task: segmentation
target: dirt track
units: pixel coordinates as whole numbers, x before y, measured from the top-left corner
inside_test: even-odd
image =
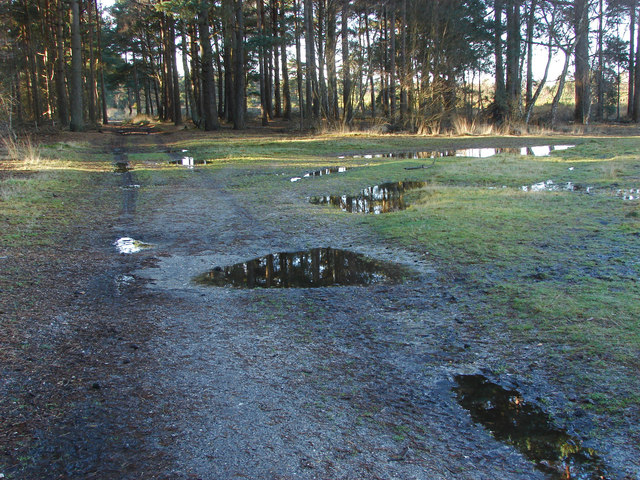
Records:
[[[525,456],[493,439],[484,429],[473,424],[467,412],[455,401],[453,375],[476,372],[495,363],[496,345],[524,371],[539,371],[535,349],[513,353],[498,335],[480,331],[449,287],[438,283],[436,267],[420,256],[382,243],[363,227],[317,221],[301,213],[295,196],[271,205],[243,195],[232,187],[237,170],[197,168],[168,184],[144,185],[135,173],[106,175],[94,194],[137,183],[140,188],[123,188],[121,200],[83,241],[94,247],[81,255],[86,267],[74,272],[78,289],[55,305],[51,333],[58,345],[72,345],[57,350],[55,378],[67,393],[62,415],[39,432],[29,461],[11,469],[18,478],[378,479],[525,479],[546,478]],[[218,265],[227,265],[269,253],[329,246],[347,249],[411,266],[419,277],[400,285],[306,289],[238,290],[194,286],[191,278]],[[122,159],[130,147],[162,146],[162,137],[153,134],[145,137],[116,138],[114,160]],[[153,244],[153,248],[129,255],[118,254],[111,243],[124,235]],[[537,389],[548,380],[532,373]],[[622,464],[623,456],[615,452],[611,458]],[[622,469],[611,478],[625,478]]]

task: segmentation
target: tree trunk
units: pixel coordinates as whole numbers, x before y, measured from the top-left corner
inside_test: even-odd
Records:
[[[503,57],[502,36],[503,32],[502,15],[504,7],[504,0],[494,0],[494,7],[495,14],[494,23],[494,42],[495,64],[495,83],[494,106],[494,118],[497,122],[501,122],[505,119],[507,108],[506,89],[504,79],[504,68]]]
[[[69,127],[69,100],[67,92],[66,79],[66,71],[64,48],[64,32],[63,28],[64,22],[64,9],[62,0],[58,0],[57,5],[56,40],[56,55],[55,78],[57,101],[57,111],[59,121],[62,127]]]
[[[235,83],[234,114],[233,112],[234,129],[245,129],[245,105],[246,101],[245,92],[244,52],[244,18],[242,0],[235,0],[235,26],[234,30],[235,44],[234,48],[235,52],[234,60],[235,66],[234,77]]]
[[[169,24],[169,41],[171,64],[171,68],[173,91],[173,98],[174,116],[173,118],[175,126],[182,125],[182,117],[179,84],[180,86],[177,64],[175,25],[175,21],[173,17],[168,18]]]
[[[527,20],[526,40],[527,46],[527,74],[526,83],[525,106],[527,112],[526,116],[529,117],[529,107],[532,103],[533,89],[533,48],[535,17],[535,13],[537,4],[537,0],[532,0],[530,5]],[[528,117],[526,122],[528,123]]]
[[[376,109],[375,88],[373,74],[373,68],[372,53],[370,36],[369,19],[369,14],[368,10],[364,10],[364,16],[365,32],[366,42],[367,56],[369,60],[368,71],[368,76],[370,92],[371,112],[371,117],[375,119],[376,113]]]
[[[100,99],[102,115],[102,121],[104,125],[108,124],[108,114],[107,110],[105,86],[104,73],[104,67],[102,57],[101,25],[101,14],[99,10],[97,0],[94,0],[95,4],[96,16],[97,46],[99,71],[100,89]]]
[[[565,51],[565,61],[561,75],[558,83],[558,87],[555,95],[552,102],[551,113],[551,126],[554,130],[557,126],[557,115],[559,103],[562,96],[571,59],[576,44],[574,43],[568,51]]]
[[[390,112],[391,121],[395,123],[396,117],[396,60],[396,17],[395,6],[392,4],[390,14],[390,24],[389,28],[390,44],[389,54],[390,58],[389,79]]]
[[[343,0],[341,16],[342,25],[341,29],[342,43],[343,79],[343,123],[350,124],[353,116],[353,111],[351,87],[350,58],[349,54],[348,33],[349,0]]]
[[[87,33],[88,31],[87,39],[89,55],[89,61],[88,78],[86,79],[87,87],[88,112],[89,118],[89,125],[94,126],[97,122],[96,96],[97,97],[96,79],[95,60],[93,40],[93,23],[92,18],[93,0],[89,0],[87,3]]]
[[[213,72],[213,61],[212,48],[210,40],[208,13],[209,15],[209,0],[201,0],[198,16],[200,39],[202,70],[202,87],[203,107],[204,127],[205,131],[209,131],[218,130],[220,125],[217,115],[217,108],[215,82]]]
[[[271,19],[272,35],[274,40],[272,49],[274,73],[274,86],[275,114],[275,118],[282,118],[282,113],[281,82],[280,75],[280,42],[284,42],[284,38],[279,38],[279,30],[278,23],[279,15],[278,0],[270,0],[271,10]]]
[[[635,64],[634,60],[635,52],[634,45],[636,20],[637,4],[637,0],[631,0],[629,8],[630,8],[630,29],[629,46],[630,44],[629,53],[629,66],[628,70],[629,74],[628,89],[628,96],[627,115],[632,118],[634,107],[635,73]]]
[[[407,22],[407,0],[402,0],[401,7],[401,49],[400,82],[401,91],[400,98],[400,103],[401,119],[405,120],[408,113],[408,80],[407,57],[407,31],[408,27]]]
[[[338,98],[337,73],[336,66],[336,51],[337,45],[336,41],[337,15],[337,4],[335,0],[329,0],[327,7],[327,21],[326,44],[326,58],[328,82],[328,109],[327,114],[330,119],[335,120],[339,119]]]
[[[286,120],[291,120],[291,95],[289,81],[289,77],[287,61],[287,45],[285,33],[286,33],[285,14],[286,2],[283,1],[280,10],[280,16],[279,20],[280,24],[281,52],[281,64],[283,84],[282,84],[284,108],[283,118]]]
[[[294,4],[294,25],[295,33],[296,55],[296,73],[300,119],[300,125],[302,129],[306,112],[305,100],[303,90],[303,79],[301,59],[301,45],[300,36],[299,13],[299,4],[298,0],[293,0]]]
[[[317,103],[318,105],[315,55],[313,17],[313,0],[304,0],[305,39],[306,49],[306,76],[305,81],[306,95],[305,118],[307,122],[307,126],[310,127],[313,119],[317,118]]]
[[[596,117],[598,121],[602,121],[604,118],[604,80],[603,49],[604,39],[603,37],[604,33],[603,26],[604,18],[603,0],[599,0],[599,11],[598,34],[598,60],[597,83],[597,106]]]
[[[261,44],[258,49],[259,77],[260,100],[261,112],[261,122],[263,126],[268,125],[267,99],[266,97],[267,93],[265,65],[265,48]],[[264,0],[257,0],[257,26],[258,36],[264,38]]]
[[[71,81],[70,116],[71,115],[70,127],[71,131],[77,132],[84,130],[83,111],[82,64],[82,44],[80,30],[80,15],[79,0],[71,0],[72,12],[72,58]]]
[[[510,119],[517,119],[519,115],[519,110],[521,91],[520,68],[520,43],[521,39],[520,30],[520,0],[508,0],[507,7],[507,48],[506,57],[507,61],[506,66],[507,73],[506,80],[507,110],[507,114]]]
[[[576,123],[583,124],[588,123],[588,115],[590,102],[589,81],[589,31],[588,0],[574,0],[574,29],[576,38],[575,57],[575,104],[574,119]]]
[[[192,87],[192,83],[190,71],[188,63],[188,57],[187,38],[185,22],[183,20],[181,26],[181,38],[182,42],[181,47],[182,59],[182,63],[184,74],[184,82],[186,114],[193,120],[196,116],[195,109],[195,102]]]

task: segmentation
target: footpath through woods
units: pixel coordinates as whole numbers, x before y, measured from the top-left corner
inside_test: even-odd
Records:
[[[298,199],[285,193],[277,202],[265,202],[234,187],[246,172],[227,162],[214,168],[176,169],[173,174],[127,165],[130,152],[157,152],[156,163],[184,156],[166,147],[167,136],[153,132],[109,132],[103,147],[112,157],[115,171],[99,175],[85,198],[91,223],[68,227],[66,246],[58,251],[56,259],[7,259],[17,270],[49,265],[44,284],[33,286],[43,297],[24,314],[47,319],[45,329],[31,332],[24,350],[30,366],[10,373],[15,382],[3,386],[5,398],[11,398],[16,434],[8,433],[2,458],[7,478],[328,479],[378,478],[425,479],[548,478],[524,456],[489,436],[455,400],[454,375],[476,373],[501,338],[483,339],[474,323],[458,310],[458,300],[437,280],[435,266],[413,253],[383,243],[363,225],[309,218],[297,206]],[[213,269],[271,253],[302,251],[319,247],[341,248],[410,267],[417,275],[403,283],[300,289],[230,289],[196,285],[192,278]],[[137,240],[126,245],[141,248],[134,253],[120,253],[114,244],[122,237]],[[536,354],[523,352],[515,361],[528,364]],[[8,365],[20,365],[16,357]]]

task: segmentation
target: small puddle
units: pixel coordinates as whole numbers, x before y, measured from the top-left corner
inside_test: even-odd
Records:
[[[188,156],[181,157],[183,158],[168,161],[171,164],[180,165],[192,168],[196,165],[206,165],[206,161],[204,160],[195,160],[194,157]]]
[[[124,161],[114,162],[114,172],[117,173],[126,173],[132,170],[131,166],[130,166],[129,162]]]
[[[130,254],[137,253],[143,250],[153,248],[153,245],[139,241],[129,237],[122,237],[114,242],[113,244],[120,254]]]
[[[553,151],[562,151],[576,146],[574,145],[545,145],[538,146],[511,148],[479,148],[457,149],[433,151],[405,152],[378,154],[354,155],[350,158],[363,158],[368,159],[381,158],[420,159],[433,158],[454,157],[486,158],[505,153],[526,156],[533,156],[538,157],[550,155]],[[347,158],[344,156],[337,157],[341,159]]]
[[[528,191],[532,192],[551,191],[585,191],[589,194],[589,188],[586,189],[580,185],[577,185],[571,182],[556,183],[551,180],[546,180],[548,181],[541,182],[528,186],[522,186],[521,189],[526,192]]]
[[[402,182],[386,183],[366,188],[361,191],[358,195],[354,196],[345,195],[341,196],[322,196],[309,198],[312,204],[321,205],[326,204],[335,206],[346,212],[353,213],[359,213],[376,214],[387,213],[406,209],[408,205],[404,199],[404,195],[407,191],[424,187],[427,182],[408,181]]]
[[[618,189],[616,192],[616,196],[622,198],[623,200],[634,201],[640,200],[640,188],[632,188],[630,189]]]
[[[324,176],[339,173],[343,173],[350,169],[350,167],[345,167],[330,167],[324,168],[311,172],[304,174],[303,177],[292,177],[289,181],[294,182],[301,180],[303,178],[308,178]]]
[[[566,479],[591,480],[607,478],[603,465],[594,450],[580,446],[581,441],[555,426],[547,414],[538,407],[527,402],[517,390],[508,390],[490,381],[482,375],[460,375],[455,378],[457,385],[454,389],[460,405],[469,411],[473,421],[481,424],[490,431],[497,440],[507,443],[515,447],[536,464],[537,468],[547,474],[553,479]]]
[[[388,262],[379,261],[358,253],[332,248],[316,248],[305,251],[276,253],[226,267],[217,267],[210,271],[196,277],[194,281],[201,285],[220,287],[255,288],[311,288],[337,286],[358,285],[362,286],[380,283],[400,283],[406,278],[415,274],[407,268]]]

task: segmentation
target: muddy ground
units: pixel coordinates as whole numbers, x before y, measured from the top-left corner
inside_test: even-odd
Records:
[[[637,429],[634,425],[606,426],[598,436],[600,418],[587,409],[563,410],[573,386],[554,382],[554,372],[561,368],[543,345],[511,345],[508,334],[475,324],[473,314],[475,297],[464,293],[464,281],[441,274],[448,266],[431,263],[428,256],[384,243],[363,226],[308,217],[298,206],[306,199],[291,195],[271,204],[247,197],[233,187],[240,173],[230,164],[222,169],[197,168],[168,185],[144,185],[134,171],[105,174],[90,194],[98,212],[86,225],[71,226],[55,255],[48,251],[1,252],[0,266],[25,282],[23,292],[2,299],[2,314],[17,319],[20,330],[6,329],[4,341],[8,346],[2,368],[2,418],[0,472],[5,478],[98,479],[534,479],[550,478],[515,448],[497,441],[458,404],[453,390],[455,374],[482,373],[506,386],[516,386],[534,402],[542,393],[553,401],[546,407],[564,427],[596,447],[607,466],[607,478],[640,479]],[[301,289],[266,289],[246,290],[197,286],[191,278],[208,270],[270,253],[328,246],[347,249],[411,267],[418,275],[402,284]],[[171,135],[122,135],[105,131],[95,147],[111,152],[114,162],[125,161],[129,151],[156,148],[162,152]],[[154,245],[136,254],[119,254],[112,243],[120,237],[131,237]],[[105,192],[119,192],[117,204],[102,205]]]

